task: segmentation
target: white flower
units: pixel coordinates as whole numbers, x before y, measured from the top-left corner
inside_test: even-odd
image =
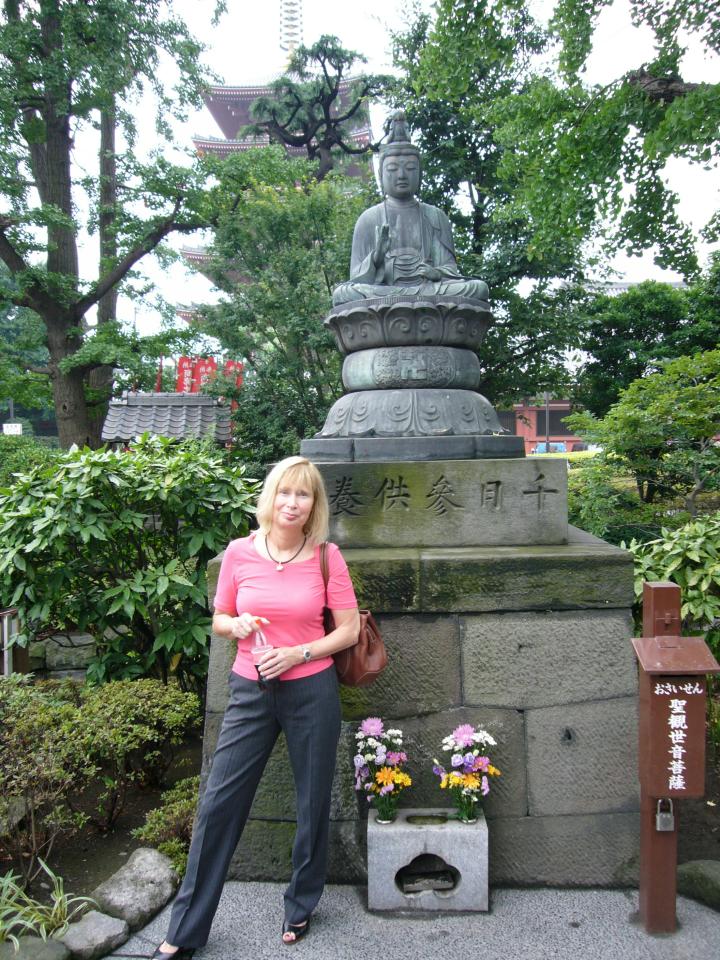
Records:
[[[366,753],[364,756],[365,761],[369,762],[373,761],[375,757],[375,753]]]
[[[380,746],[380,742],[374,737],[368,737],[367,741],[367,745],[371,747],[378,748],[376,747]]]
[[[402,737],[402,730],[398,729],[388,729],[385,734],[389,737]]]

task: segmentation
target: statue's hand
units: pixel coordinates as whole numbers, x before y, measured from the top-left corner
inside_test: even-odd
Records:
[[[376,227],[375,232],[375,248],[373,254],[373,262],[376,267],[380,267],[384,262],[389,249],[390,242],[389,233],[389,224],[386,223]]]
[[[440,270],[429,264],[425,264],[423,269],[423,273],[426,279],[436,282],[441,280],[443,275]]]

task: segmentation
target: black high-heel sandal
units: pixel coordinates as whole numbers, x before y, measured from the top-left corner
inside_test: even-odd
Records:
[[[179,947],[175,952],[163,951],[161,949],[161,944],[156,949],[151,958],[151,960],[191,960],[195,951],[195,948],[189,948]]]
[[[285,920],[282,925],[282,942],[286,945],[292,945],[296,943],[306,935],[309,929],[310,923],[310,917],[308,917],[304,923],[300,925],[292,924]],[[292,933],[295,939],[289,940],[285,940],[285,934]]]

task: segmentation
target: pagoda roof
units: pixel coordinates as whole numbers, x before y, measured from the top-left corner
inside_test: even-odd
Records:
[[[241,128],[251,123],[250,108],[255,100],[270,93],[270,88],[268,84],[234,86],[214,85],[210,86],[204,96],[205,103],[221,131],[228,140],[235,140]],[[356,78],[348,78],[340,82],[341,97]],[[371,132],[369,126],[365,125],[361,128],[367,132],[367,139],[370,140]]]
[[[139,393],[125,392],[121,399],[111,400],[102,431],[102,440],[108,442],[128,442],[145,432],[174,439],[209,437],[219,444],[226,444],[230,439],[230,410],[215,397],[198,393]]]

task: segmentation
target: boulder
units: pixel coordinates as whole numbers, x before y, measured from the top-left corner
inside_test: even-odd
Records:
[[[110,916],[124,920],[133,931],[142,927],[165,906],[175,893],[179,880],[168,858],[153,848],[140,848],[132,854],[127,863],[95,890],[91,895],[102,911]]]
[[[19,951],[15,951],[14,945],[10,942],[0,943],[0,960],[66,960],[71,955],[69,950],[61,941],[51,938],[45,941],[38,937],[32,936],[23,936],[18,938],[19,942]]]
[[[93,910],[85,914],[79,921],[71,923],[67,931],[60,939],[70,952],[74,960],[94,960],[99,957],[103,957],[128,940],[130,932],[128,924],[124,921]]]
[[[697,860],[684,863],[679,866],[677,872],[677,889],[680,894],[699,901],[716,910],[720,910],[720,860]]]

